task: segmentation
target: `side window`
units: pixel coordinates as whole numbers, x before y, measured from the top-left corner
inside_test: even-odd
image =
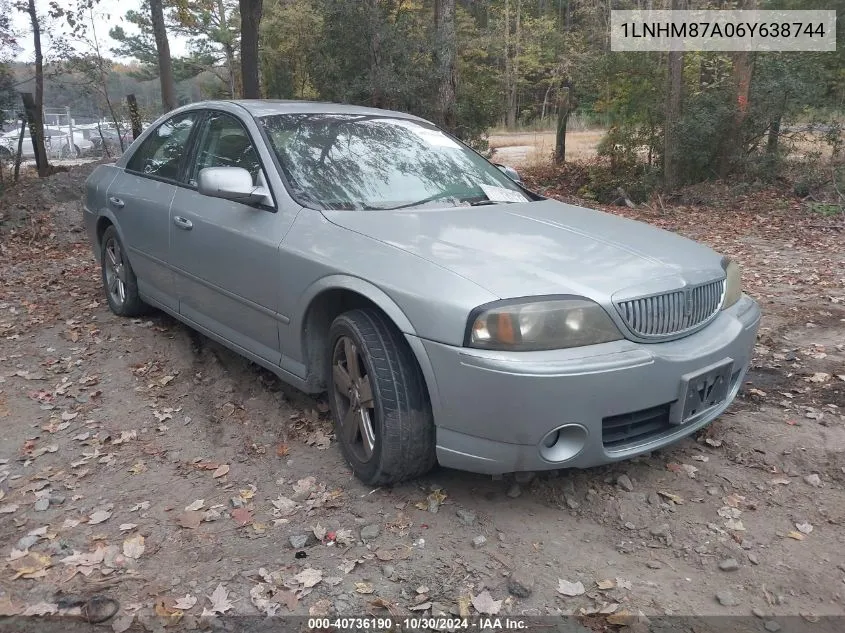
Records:
[[[179,175],[180,164],[186,150],[188,139],[198,117],[198,112],[190,112],[167,120],[154,130],[134,154],[127,165],[128,170],[150,175],[176,180]]]
[[[258,177],[261,170],[261,164],[254,146],[248,134],[239,120],[229,115],[221,113],[214,113],[208,119],[199,146],[196,163],[191,178],[195,179],[201,169],[212,167],[240,167],[249,171],[252,176],[254,184],[258,184]]]

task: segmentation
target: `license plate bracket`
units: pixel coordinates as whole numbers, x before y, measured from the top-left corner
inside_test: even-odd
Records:
[[[681,383],[680,396],[670,412],[670,421],[674,424],[685,424],[699,417],[705,412],[722,403],[727,398],[734,363],[732,358],[727,358],[700,370],[681,376]]]

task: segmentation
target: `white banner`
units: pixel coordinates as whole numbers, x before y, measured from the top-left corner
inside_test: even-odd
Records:
[[[611,10],[611,51],[836,51],[836,10],[653,10]]]

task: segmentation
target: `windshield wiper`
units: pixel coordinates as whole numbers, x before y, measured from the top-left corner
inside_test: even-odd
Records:
[[[455,193],[444,191],[414,202],[404,204],[391,207],[380,207],[379,210],[396,210],[421,205],[430,202],[451,197],[456,197]]]

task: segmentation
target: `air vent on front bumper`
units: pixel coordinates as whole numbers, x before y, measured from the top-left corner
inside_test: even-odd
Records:
[[[725,280],[719,280],[675,291],[617,302],[616,308],[630,330],[638,337],[652,339],[668,338],[693,330],[707,322],[717,314],[722,304],[725,288]]]
[[[669,421],[670,404],[663,405],[615,416],[604,418],[602,422],[602,439],[605,448],[616,449],[645,440],[651,439],[673,429]]]

